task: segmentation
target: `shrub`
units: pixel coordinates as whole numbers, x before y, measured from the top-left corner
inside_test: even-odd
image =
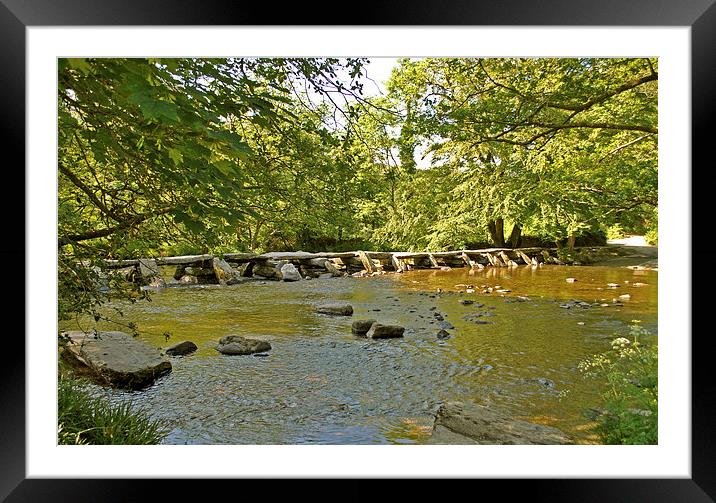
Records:
[[[610,226],[607,230],[607,238],[611,240],[614,239],[620,239],[625,238],[626,234],[620,223]]]
[[[133,445],[142,445],[157,444],[168,432],[159,421],[151,420],[144,414],[133,409],[130,402],[114,405],[105,398],[92,396],[82,381],[61,373],[58,383],[58,443],[64,445],[71,444],[78,445],[91,444],[108,445],[112,444]]]
[[[604,411],[597,417],[597,430],[605,444],[624,444],[641,445],[658,443],[658,344],[643,346],[638,339],[649,332],[635,324],[629,329],[632,340],[622,337],[613,340],[609,351],[595,355],[581,362],[578,367],[587,377],[606,379],[606,391],[602,394]]]

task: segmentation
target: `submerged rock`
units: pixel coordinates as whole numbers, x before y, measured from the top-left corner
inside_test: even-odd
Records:
[[[445,329],[441,329],[437,334],[437,338],[441,339],[445,339],[450,337],[450,333],[446,330]]]
[[[221,338],[215,349],[223,354],[232,355],[243,355],[255,353],[261,353],[270,350],[271,346],[268,342],[260,340],[247,338],[241,336],[229,335]]]
[[[495,316],[494,313],[487,311],[480,311],[463,316],[462,318],[466,321],[472,322],[478,324],[486,324],[493,323],[480,318],[487,317],[491,317]]]
[[[488,407],[458,402],[451,402],[441,406],[437,411],[433,429],[433,433],[428,443],[433,444],[442,444],[523,445],[534,444],[545,445],[572,444],[573,442],[566,434],[556,428],[516,419]]]
[[[568,309],[575,308],[588,308],[592,307],[592,304],[582,301],[574,299],[572,299],[567,302],[559,305],[560,308]]]
[[[183,341],[168,347],[165,351],[165,355],[175,356],[179,356],[188,354],[193,352],[197,350],[197,345],[190,341]]]
[[[546,378],[541,377],[537,378],[531,378],[523,379],[522,382],[530,384],[538,384],[547,388],[555,388],[555,382]]]
[[[127,389],[141,389],[151,384],[159,377],[168,373],[173,369],[171,363],[163,358],[157,350],[124,332],[107,331],[94,333],[87,333],[80,331],[63,332],[69,338],[69,342],[62,351],[63,358],[76,368],[78,372],[88,375],[100,384]]]
[[[376,322],[370,328],[366,334],[367,337],[376,339],[379,338],[392,338],[403,337],[403,335],[405,328],[401,326],[395,325],[386,325]]]
[[[351,305],[346,303],[329,303],[316,306],[316,311],[319,313],[332,315],[349,316],[353,315],[353,309]]]
[[[365,335],[376,321],[375,319],[368,319],[366,320],[357,320],[352,323],[351,330],[353,334],[361,335]]]
[[[440,321],[438,324],[438,326],[442,329],[454,329],[455,327],[450,322],[446,321]]]

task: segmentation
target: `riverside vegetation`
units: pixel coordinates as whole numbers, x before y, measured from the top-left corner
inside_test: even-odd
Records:
[[[658,444],[658,346],[654,344],[644,346],[639,339],[649,332],[638,325],[632,325],[630,332],[631,339],[624,337],[615,338],[611,343],[611,350],[591,357],[580,363],[579,367],[586,377],[602,377],[606,382],[606,389],[603,393],[603,408],[597,411],[598,431],[606,444]]]
[[[603,244],[605,237],[638,232],[657,242],[657,122],[658,60],[651,58],[432,58],[399,60],[381,97],[365,92],[371,67],[367,58],[136,58],[59,59],[58,70],[58,317],[61,322],[83,319],[119,322],[138,334],[142,321],[122,321],[123,310],[151,299],[152,291],[107,269],[107,260],[205,253],[288,251],[437,251],[500,247],[539,246],[558,247],[558,257],[568,262],[578,245]],[[656,366],[656,346],[631,345],[632,353],[602,363],[600,378],[612,384],[606,413],[601,418],[605,442],[653,442],[656,436],[633,423],[656,422],[656,386],[635,386],[633,372],[652,374]],[[61,438],[102,443],[118,436],[97,437],[81,434],[63,414]],[[79,397],[69,381],[59,380],[63,396]],[[641,402],[643,390],[649,390],[652,406]],[[100,417],[71,407],[77,417]],[[630,409],[653,411],[648,415],[624,413]],[[149,433],[145,440],[158,441],[161,435]],[[95,412],[103,406],[87,398]]]

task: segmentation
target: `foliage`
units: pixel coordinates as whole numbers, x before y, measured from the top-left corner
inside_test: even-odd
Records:
[[[474,225],[486,228],[499,219],[510,220],[530,229],[539,235],[557,240],[608,224],[626,220],[643,220],[644,214],[656,205],[657,193],[656,148],[657,128],[656,60],[650,59],[535,58],[531,59],[427,59],[416,61],[405,60],[393,76],[390,87],[413,107],[409,120],[412,134],[428,144],[433,163],[448,166],[461,178],[459,194],[463,197],[451,201],[459,211],[471,211]],[[503,238],[491,228],[493,242],[500,244]]]
[[[169,432],[160,422],[149,418],[143,413],[134,409],[130,402],[116,405],[111,404],[103,397],[92,396],[82,381],[61,373],[58,383],[58,443],[77,445],[95,444],[100,445],[142,445],[157,444]]]
[[[607,238],[611,240],[614,239],[620,239],[624,238],[626,234],[621,224],[614,224],[607,229]]]
[[[648,231],[656,240],[657,172],[657,60],[641,58],[444,58],[404,59],[392,73],[387,95],[368,99],[360,95],[364,59],[308,58],[146,58],[142,59],[86,58],[58,60],[58,176],[59,314],[64,319],[78,312],[97,316],[99,307],[113,295],[134,299],[148,297],[145,291],[104,269],[103,259],[216,252],[339,249],[434,250],[465,247],[470,243],[517,245],[523,235],[562,244],[619,225],[625,232]]]
[[[305,208],[312,202],[293,199],[293,195],[313,195],[314,181],[335,176],[335,165],[319,155],[338,150],[326,134],[321,114],[312,109],[298,114],[302,102],[293,93],[297,83],[313,95],[332,91],[358,93],[361,86],[355,82],[363,62],[359,59],[192,59],[133,59],[59,59],[58,88],[58,221],[60,318],[76,313],[97,314],[97,307],[106,301],[108,291],[133,297],[137,295],[108,278],[101,259],[157,255],[178,248],[206,251],[223,247],[234,251],[240,248],[241,230],[266,221],[284,224],[283,215],[313,214]],[[333,197],[345,197],[341,183]],[[299,170],[292,170],[297,159],[304,161]],[[307,116],[319,116],[309,125]],[[312,164],[320,169],[307,173]],[[321,224],[328,219],[320,214]]]
[[[650,333],[636,324],[630,327],[630,339],[623,337],[616,338],[611,343],[611,350],[591,357],[581,362],[578,367],[587,377],[605,379],[607,390],[602,394],[604,413],[599,416],[597,430],[606,444],[656,444],[658,440],[658,348],[657,344],[645,346],[638,339]]]
[[[646,223],[647,230],[645,234],[645,238],[647,242],[651,245],[658,246],[658,212],[657,208],[654,208],[653,213],[647,218]]]

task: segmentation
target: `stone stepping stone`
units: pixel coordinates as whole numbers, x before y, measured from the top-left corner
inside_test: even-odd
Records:
[[[397,325],[387,325],[376,322],[372,324],[372,325],[366,334],[367,337],[375,339],[382,338],[396,338],[403,337],[403,335],[405,328],[401,326]]]
[[[71,331],[63,333],[69,338],[68,344],[63,348],[62,357],[80,372],[87,375],[100,384],[117,388],[137,390],[149,386],[159,377],[172,371],[172,365],[168,360],[164,359],[158,350],[124,332],[112,331],[93,332]]]
[[[192,353],[197,350],[197,345],[190,341],[183,341],[169,347],[165,350],[165,354],[171,356],[179,356],[188,354]]]
[[[244,355],[256,353],[262,353],[271,349],[270,343],[260,340],[247,338],[235,335],[229,335],[221,338],[215,349],[223,354],[230,355]]]
[[[365,335],[369,331],[371,327],[378,320],[372,319],[368,319],[366,320],[357,320],[352,323],[351,330],[353,334],[360,335]]]
[[[346,316],[351,316],[353,313],[353,309],[351,305],[346,303],[329,303],[316,306],[316,310],[318,313],[331,315]]]

